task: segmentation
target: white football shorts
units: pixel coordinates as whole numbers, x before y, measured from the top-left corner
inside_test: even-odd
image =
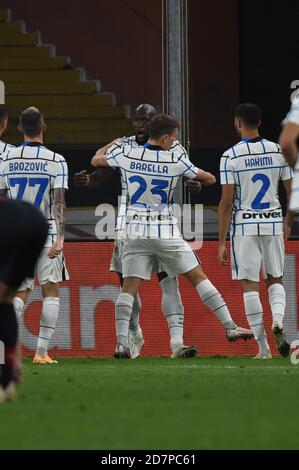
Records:
[[[255,282],[259,282],[261,268],[265,279],[268,274],[278,278],[283,276],[285,255],[284,240],[283,235],[279,235],[275,236],[271,235],[248,235],[246,236],[236,236],[231,238],[231,254],[232,276],[233,280],[240,280],[247,279]]]
[[[43,285],[49,283],[58,283],[70,279],[65,263],[65,259],[63,253],[53,259],[48,258],[49,247],[45,247],[42,251],[36,267],[36,274],[38,281],[39,285]],[[33,290],[34,286],[34,279],[26,279],[19,288],[18,291],[22,291]]]
[[[127,239],[124,244],[124,248],[122,260],[123,277],[137,277],[146,280],[150,279],[156,262],[161,263],[165,272],[171,277],[189,272],[201,263],[186,241],[182,239]]]
[[[112,256],[110,267],[110,272],[115,272],[121,274],[122,274],[123,271],[122,266],[122,258],[124,250],[124,245],[125,241],[124,240],[122,241],[116,241],[115,244]],[[158,260],[155,260],[153,265],[153,269],[152,273],[154,274],[164,272],[164,270],[161,264]]]

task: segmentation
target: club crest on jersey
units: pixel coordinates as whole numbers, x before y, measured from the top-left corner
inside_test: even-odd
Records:
[[[167,165],[164,165],[156,163],[152,163],[138,162],[132,161],[130,165],[130,169],[132,170],[139,171],[145,173],[169,174],[169,169]]]

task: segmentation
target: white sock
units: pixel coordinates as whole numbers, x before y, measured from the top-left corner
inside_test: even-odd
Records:
[[[164,314],[167,321],[169,330],[170,338],[170,346],[172,350],[178,347],[183,345],[183,334],[184,314],[184,310],[179,289],[179,283],[177,277],[167,277],[161,281],[160,284],[162,291],[162,310]]]
[[[134,301],[132,313],[129,325],[129,329],[130,331],[133,335],[135,339],[143,339],[143,336],[141,328],[139,324],[139,313],[142,307],[141,299],[140,298],[139,294],[137,294],[134,299]]]
[[[283,321],[285,313],[286,303],[286,297],[285,290],[283,284],[275,283],[268,288],[269,302],[271,307],[273,322],[273,326],[276,321],[281,325],[283,325]]]
[[[264,328],[263,317],[263,309],[260,300],[259,292],[253,292],[248,292],[243,294],[244,303],[247,320],[250,327],[259,346],[259,351],[263,353],[267,352],[270,349],[267,340],[266,333]]]
[[[134,301],[134,297],[127,293],[121,293],[118,298],[115,305],[116,334],[117,338],[117,342],[121,344],[125,347],[129,347],[128,338],[130,318],[131,318]]]
[[[212,283],[208,280],[205,280],[196,286],[196,289],[201,298],[203,302],[217,317],[222,324],[226,329],[235,329],[236,325],[233,321],[224,300],[221,295]]]
[[[43,357],[47,354],[48,347],[51,339],[54,334],[59,312],[59,298],[53,297],[47,297],[43,299],[43,304],[40,321],[40,328],[38,341],[36,353]]]
[[[24,306],[25,306],[23,301],[20,297],[16,296],[15,298],[14,296],[13,303],[14,307],[18,321],[20,321],[21,318],[23,314],[24,310]]]

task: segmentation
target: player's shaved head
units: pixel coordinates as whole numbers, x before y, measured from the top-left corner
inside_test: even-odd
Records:
[[[0,104],[0,122],[1,124],[3,120],[7,119],[8,115],[7,112],[7,108],[5,104]]]
[[[151,121],[149,125],[149,133],[150,139],[158,140],[163,136],[167,135],[171,135],[176,129],[180,129],[180,126],[177,120],[171,116],[166,114],[157,114]]]
[[[236,119],[238,119],[242,121],[243,125],[249,128],[258,128],[261,122],[261,109],[256,104],[250,103],[244,103],[237,106],[235,114]]]
[[[33,107],[29,107],[22,112],[20,118],[19,124],[19,128],[24,135],[30,137],[35,137],[39,136],[42,132],[44,124],[44,119],[42,114],[37,108]]]
[[[149,104],[141,104],[136,108],[133,119],[152,119],[155,115],[159,114],[158,113],[155,107]]]

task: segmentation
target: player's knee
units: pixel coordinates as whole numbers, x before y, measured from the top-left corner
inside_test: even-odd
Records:
[[[267,275],[266,283],[268,288],[272,285],[276,284],[280,284],[283,285],[283,279],[282,277],[278,277],[276,278],[271,275]]]

